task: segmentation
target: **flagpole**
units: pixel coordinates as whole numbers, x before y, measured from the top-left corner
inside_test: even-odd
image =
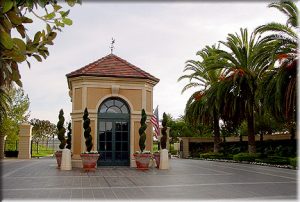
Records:
[[[159,152],[161,148],[160,147],[160,129],[158,126],[159,129],[158,132],[159,130],[158,135],[158,150]],[[159,127],[159,105],[157,105],[157,113],[158,114],[157,117],[158,115],[157,119],[158,125]]]

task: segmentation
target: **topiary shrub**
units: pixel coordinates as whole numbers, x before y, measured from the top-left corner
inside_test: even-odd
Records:
[[[64,113],[62,109],[61,109],[59,113],[59,120],[57,124],[58,134],[58,138],[60,141],[61,142],[59,146],[60,149],[64,149],[66,144],[65,136],[64,136],[66,131],[64,127],[64,123],[65,119],[63,115],[64,115]]]
[[[67,144],[66,148],[69,149],[71,149],[71,136],[72,132],[71,125],[71,121],[68,125],[68,134],[67,135],[68,137],[66,142]]]
[[[162,135],[160,142],[161,146],[162,149],[166,149],[167,141],[167,131],[166,133],[167,129],[167,125],[166,127],[167,123],[167,116],[164,112],[163,115],[162,125],[163,127],[161,131]]]
[[[87,108],[85,108],[83,117],[83,121],[84,135],[85,139],[86,139],[85,143],[87,151],[88,152],[90,152],[93,146],[91,133],[90,120],[88,117],[89,114]]]
[[[260,155],[258,154],[240,153],[239,154],[233,155],[233,160],[238,161],[245,161],[254,162],[255,160],[255,159],[259,158]]]
[[[139,129],[139,136],[140,134],[139,142],[139,146],[142,154],[143,150],[144,152],[145,147],[146,135],[145,131],[147,127],[146,122],[147,116],[144,109],[142,109],[140,124],[141,125]]]

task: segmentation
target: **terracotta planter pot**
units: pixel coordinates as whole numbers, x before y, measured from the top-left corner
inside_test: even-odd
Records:
[[[160,153],[158,152],[156,153],[154,153],[153,156],[155,160],[157,166],[155,167],[158,168],[159,168],[160,160]]]
[[[96,169],[97,161],[100,155],[101,154],[80,154],[82,161],[83,169],[86,171],[95,171]]]
[[[137,169],[140,170],[148,170],[149,168],[150,159],[152,158],[152,154],[134,154],[135,159],[136,161]]]
[[[61,165],[62,151],[56,151],[55,154],[56,159],[57,163],[57,168],[60,169]]]

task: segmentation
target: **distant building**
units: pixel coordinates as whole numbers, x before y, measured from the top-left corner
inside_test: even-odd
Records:
[[[140,126],[141,110],[144,108],[148,116],[147,122],[148,126],[146,131],[147,135],[146,146],[146,150],[152,150],[152,139],[153,131],[151,122],[149,121],[153,113],[153,88],[159,81],[159,79],[113,54],[110,54],[106,56],[66,75],[72,104],[72,110],[71,114],[73,135],[72,140],[72,145],[73,159],[80,159],[80,153],[86,151],[83,126],[83,113],[86,106],[89,112],[89,117],[91,121],[90,125],[92,129],[91,134],[93,138],[93,149],[100,152],[99,166],[112,165],[117,166],[121,165],[128,166],[135,166],[133,155],[134,152],[139,150],[139,135],[138,130]]]

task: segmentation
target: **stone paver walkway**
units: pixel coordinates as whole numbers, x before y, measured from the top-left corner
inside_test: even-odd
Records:
[[[81,200],[88,200],[119,199],[126,200],[135,199],[152,200],[156,199],[181,200],[200,199],[204,200],[213,199],[213,200],[222,199],[266,200],[281,199],[297,200],[297,171],[288,169],[245,164],[241,164],[185,159],[170,159],[171,167],[169,170],[160,170],[153,168],[147,171],[139,171],[133,168],[125,167],[99,167],[96,172],[85,173],[82,169],[75,168],[71,171],[63,171],[56,169],[56,161],[53,157],[48,159],[34,159],[28,160],[6,159],[1,162],[2,172],[2,194],[3,200],[17,200],[28,199],[38,200],[42,199],[49,200],[68,200],[72,199]]]

